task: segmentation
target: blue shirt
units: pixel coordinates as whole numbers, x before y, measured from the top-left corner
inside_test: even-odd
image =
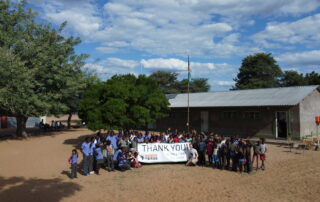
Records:
[[[119,154],[118,163],[119,166],[127,164],[126,155],[124,154],[122,154],[122,152]]]
[[[142,143],[144,140],[142,137],[141,138],[137,138],[137,141],[138,143]]]
[[[103,156],[102,151],[100,147],[97,148],[96,149],[95,147],[94,152],[96,159],[103,159]]]
[[[78,156],[77,154],[73,154],[71,158],[71,164],[77,164]]]
[[[117,150],[114,154],[113,159],[114,161],[118,160],[119,153],[123,152],[119,149],[120,150]]]
[[[90,146],[91,142],[87,143],[88,142],[84,142],[81,146],[82,152],[83,152],[85,156],[89,156],[91,154],[91,150],[92,150]]]
[[[117,143],[118,139],[119,138],[115,135],[113,136],[109,136],[105,139],[108,140],[110,140],[112,145],[114,149],[117,149],[118,147]]]
[[[202,142],[199,142],[199,151],[204,151],[206,147],[206,143],[204,141],[200,141]]]

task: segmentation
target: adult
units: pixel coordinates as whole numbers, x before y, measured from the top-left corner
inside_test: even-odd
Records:
[[[110,140],[112,145],[115,151],[116,150],[118,149],[118,135],[115,134],[114,131],[111,131],[109,135],[107,136],[106,140]]]
[[[195,166],[197,164],[198,160],[198,154],[197,150],[193,148],[192,144],[189,144],[189,151],[188,160],[186,164],[186,166]]]

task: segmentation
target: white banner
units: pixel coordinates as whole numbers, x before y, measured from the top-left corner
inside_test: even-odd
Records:
[[[139,143],[137,149],[139,153],[138,160],[143,163],[158,163],[177,162],[186,162],[189,152],[189,143]]]

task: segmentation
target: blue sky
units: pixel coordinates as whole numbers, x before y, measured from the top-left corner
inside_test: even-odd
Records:
[[[178,0],[110,0],[106,1],[78,0],[29,0],[29,6],[38,12],[40,19],[50,22],[56,26],[67,20],[68,24],[64,33],[66,35],[80,36],[83,42],[75,48],[78,53],[87,53],[91,55],[85,67],[91,71],[96,71],[101,78],[106,79],[115,74],[131,73],[136,74],[149,74],[158,70],[172,71],[180,74],[179,79],[187,78],[187,54],[191,57],[192,78],[201,77],[208,78],[212,91],[228,90],[234,83],[233,81],[244,57],[259,52],[272,53],[283,70],[294,70],[304,73],[314,71],[320,72],[320,0]]]

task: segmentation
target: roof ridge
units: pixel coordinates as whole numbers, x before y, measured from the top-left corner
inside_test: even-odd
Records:
[[[315,87],[313,88],[320,87],[320,85],[306,85],[304,86],[295,86],[281,87],[265,88],[248,89],[229,90],[221,91],[217,91],[201,92],[192,92],[189,94],[194,94],[209,93],[223,93],[227,92],[244,91],[252,91],[265,90],[278,89],[295,88],[308,88]],[[189,93],[173,93],[169,94],[165,94],[168,95],[180,95],[187,94]]]

